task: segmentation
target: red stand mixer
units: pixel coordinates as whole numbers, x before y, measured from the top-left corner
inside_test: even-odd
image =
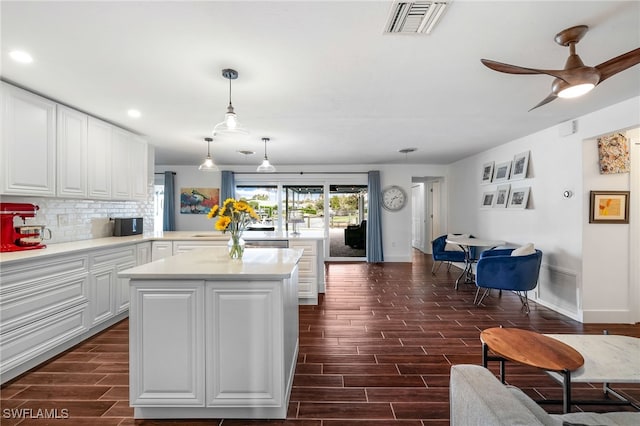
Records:
[[[34,204],[22,203],[0,203],[0,252],[8,252],[37,249],[45,248],[47,246],[42,244],[42,240],[51,238],[51,233],[49,229],[39,225],[14,226],[14,217],[19,216],[22,220],[24,225],[26,218],[30,218],[35,217],[39,206]],[[49,233],[45,239],[45,231]]]

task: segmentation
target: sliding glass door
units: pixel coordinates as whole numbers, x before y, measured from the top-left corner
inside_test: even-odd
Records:
[[[366,185],[330,185],[329,204],[329,258],[366,258],[366,220],[368,209],[368,194]]]

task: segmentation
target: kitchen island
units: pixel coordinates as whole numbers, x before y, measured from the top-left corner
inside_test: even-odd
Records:
[[[294,374],[298,348],[297,265],[303,250],[266,248],[247,248],[241,262],[228,259],[226,247],[191,251],[120,272],[118,276],[130,279],[130,403],[135,409],[135,418],[285,418]]]

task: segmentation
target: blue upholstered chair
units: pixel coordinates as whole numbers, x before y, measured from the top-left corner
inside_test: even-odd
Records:
[[[515,292],[520,298],[524,312],[529,313],[527,292],[533,289],[537,286],[542,256],[542,252],[537,250],[532,254],[521,256],[511,256],[513,249],[498,249],[483,251],[477,263],[476,274],[477,290],[473,304],[480,305],[491,289],[508,290]],[[478,300],[481,288],[486,289]]]
[[[432,274],[435,274],[443,262],[448,262],[448,271],[452,262],[456,262],[465,263],[465,255],[464,251],[452,250],[445,250],[447,235],[442,235],[432,241],[432,255],[433,257]],[[470,252],[471,258],[476,258],[476,248],[472,247]],[[437,268],[435,267],[437,262]]]

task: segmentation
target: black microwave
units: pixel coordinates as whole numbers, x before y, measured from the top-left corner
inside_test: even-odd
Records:
[[[143,233],[143,218],[114,218],[114,229],[113,236],[125,236],[138,235]]]

